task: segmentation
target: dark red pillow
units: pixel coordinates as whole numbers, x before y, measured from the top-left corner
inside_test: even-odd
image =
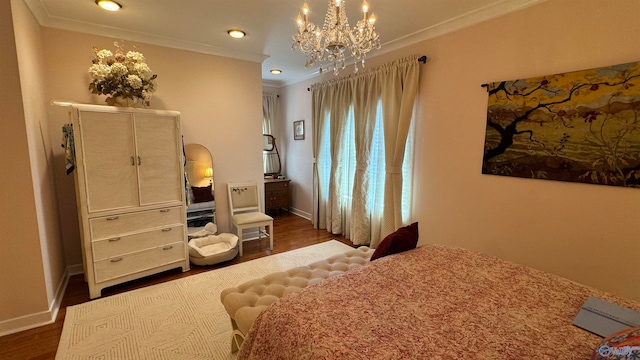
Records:
[[[418,221],[408,226],[400,228],[394,232],[386,236],[376,249],[370,260],[372,261],[381,257],[402,252],[413,249],[417,246],[419,234],[418,233]]]
[[[198,203],[202,202],[213,201],[214,197],[212,193],[212,187],[210,184],[209,186],[203,187],[192,187],[193,195],[194,199],[192,199],[193,203]]]

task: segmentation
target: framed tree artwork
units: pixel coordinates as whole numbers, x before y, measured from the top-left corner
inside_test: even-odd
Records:
[[[294,135],[294,140],[304,140],[305,137],[304,120],[297,120],[299,121],[294,121],[293,125]]]
[[[640,61],[588,70],[487,84],[488,102],[482,173],[488,174],[628,187],[640,187]]]

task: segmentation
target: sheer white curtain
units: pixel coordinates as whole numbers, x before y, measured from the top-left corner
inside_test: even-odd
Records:
[[[314,226],[327,229],[335,234],[341,233],[355,244],[370,244],[376,247],[382,236],[386,235],[383,217],[400,215],[400,225],[393,221],[392,226],[402,226],[403,217],[407,221],[410,217],[408,205],[402,208],[404,195],[406,205],[411,197],[410,181],[403,182],[403,178],[412,178],[411,163],[405,162],[406,141],[411,121],[411,113],[406,117],[405,108],[413,109],[414,102],[407,99],[416,97],[419,71],[416,55],[365,72],[312,86],[313,125],[314,129],[313,147],[315,159],[314,176]],[[401,189],[397,199],[393,191],[387,196],[386,187]],[[400,204],[399,211],[394,210],[396,201]],[[393,212],[387,209],[387,203],[394,207]]]
[[[277,94],[273,93],[263,93],[262,99],[263,119],[262,127],[263,129],[263,134],[268,134],[272,135],[273,129],[272,124],[275,118],[277,102]],[[263,152],[263,167],[264,173],[268,173],[272,172],[279,167],[277,157],[273,155],[273,152]]]
[[[272,134],[272,125],[275,118],[277,101],[277,94],[273,93],[263,93],[262,99],[263,119],[263,134]]]

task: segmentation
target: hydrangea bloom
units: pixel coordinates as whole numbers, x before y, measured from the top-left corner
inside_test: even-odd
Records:
[[[112,69],[108,66],[103,64],[94,64],[89,68],[89,72],[91,73],[92,78],[99,80],[103,79],[110,74],[111,70]]]
[[[94,56],[92,60],[92,64],[89,69],[91,80],[89,87],[92,93],[102,95],[107,95],[106,102],[110,105],[115,104],[115,98],[123,98],[140,101],[147,106],[152,95],[156,91],[155,75],[146,63],[144,55],[140,52],[134,51],[123,52],[121,46],[115,43],[117,49],[115,54],[106,49],[99,50],[94,48]]]
[[[136,75],[128,75],[127,78],[127,83],[134,89],[140,89],[142,86],[142,81],[140,77]]]
[[[134,62],[145,62],[145,58],[144,58],[143,54],[140,53],[135,51],[128,51],[126,55],[126,58],[131,60]]]
[[[111,67],[111,74],[116,77],[119,77],[128,73],[128,69],[127,66],[121,63],[117,62],[115,62]]]
[[[96,56],[100,59],[105,59],[109,57],[113,56],[113,54],[110,50],[102,49],[96,53]]]
[[[138,76],[142,79],[147,80],[149,80],[153,75],[151,70],[146,63],[137,63],[135,64],[134,65],[134,71],[137,72]]]

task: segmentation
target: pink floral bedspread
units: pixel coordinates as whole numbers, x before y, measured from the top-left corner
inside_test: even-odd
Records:
[[[273,359],[488,359],[588,359],[602,339],[572,325],[572,321],[586,299],[592,295],[640,311],[640,303],[613,296],[554,275],[467,250],[434,245],[428,245],[400,254],[383,258],[287,296],[268,307],[257,319],[239,352],[238,359],[268,360]]]

